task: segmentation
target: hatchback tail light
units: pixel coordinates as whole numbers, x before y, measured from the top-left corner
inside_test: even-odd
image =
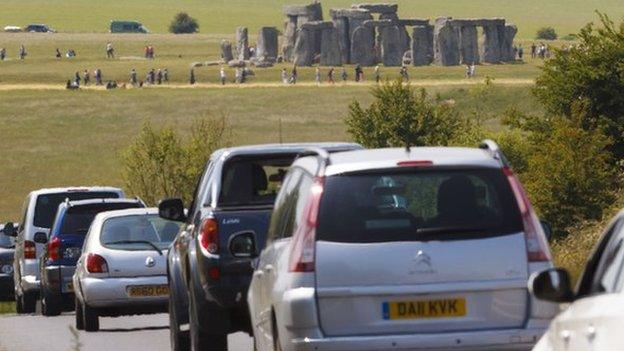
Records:
[[[61,247],[61,241],[59,237],[55,236],[49,242],[47,246],[48,254],[50,260],[55,261],[61,258],[60,245]]]
[[[527,251],[528,262],[542,262],[551,260],[551,256],[546,237],[540,222],[519,180],[510,168],[506,167],[502,169],[506,176],[513,191],[518,204],[519,209],[521,213],[525,236]]]
[[[102,256],[92,253],[87,255],[86,262],[86,268],[89,273],[108,273],[108,266],[106,260]]]
[[[324,177],[317,177],[314,182],[310,191],[311,193],[307,203],[304,208],[303,214],[303,219],[293,236],[294,240],[290,258],[289,272],[314,272],[315,268],[315,255],[316,233],[320,203],[323,191],[324,181]]]
[[[218,225],[217,221],[213,218],[208,218],[203,221],[200,231],[199,236],[199,240],[201,247],[211,254],[216,255],[219,253],[219,242]]]
[[[36,246],[35,242],[27,240],[25,240],[24,243],[24,258],[27,259],[36,259]]]

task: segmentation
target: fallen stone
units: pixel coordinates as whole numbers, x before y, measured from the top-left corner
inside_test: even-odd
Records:
[[[237,59],[228,62],[228,66],[234,68],[236,67],[241,68],[246,66],[246,62],[243,60],[235,60]]]

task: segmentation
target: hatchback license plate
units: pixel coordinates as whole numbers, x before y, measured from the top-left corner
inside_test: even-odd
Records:
[[[467,313],[466,301],[465,298],[457,298],[455,299],[425,300],[384,302],[382,305],[383,319],[388,320],[415,319],[442,318],[455,317],[464,317]]]
[[[167,296],[169,293],[169,289],[167,285],[140,285],[136,286],[131,286],[127,287],[127,291],[129,296],[134,297],[138,297],[161,296]]]

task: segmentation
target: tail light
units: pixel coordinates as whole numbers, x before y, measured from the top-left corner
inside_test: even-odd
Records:
[[[318,217],[320,202],[322,196],[324,183],[324,178],[318,176],[315,180],[310,190],[311,194],[302,215],[303,219],[296,232],[293,237],[294,240],[290,258],[289,272],[314,272],[315,268],[315,252],[316,230],[318,223]]]
[[[86,267],[88,272],[91,273],[108,273],[108,268],[106,260],[101,256],[93,253],[87,255],[86,262]]]
[[[60,248],[61,244],[61,241],[59,237],[55,236],[49,242],[47,246],[48,254],[50,260],[55,261],[61,258]]]
[[[24,258],[27,259],[36,259],[36,246],[35,242],[27,240],[25,240],[24,243]]]
[[[525,236],[527,251],[528,262],[542,262],[551,260],[551,256],[546,237],[540,222],[528,199],[528,198],[519,180],[510,168],[506,167],[502,169],[507,178],[516,198],[521,213]]]
[[[199,236],[199,240],[201,247],[211,254],[216,255],[219,253],[219,244],[218,225],[217,221],[213,218],[208,218],[203,221],[200,231]]]

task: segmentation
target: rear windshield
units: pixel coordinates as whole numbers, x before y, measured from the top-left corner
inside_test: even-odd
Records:
[[[180,229],[181,223],[166,220],[161,218],[157,215],[134,215],[128,216],[112,218],[105,221],[102,228],[100,239],[102,246],[112,249],[125,250],[149,250],[154,245],[160,249],[166,249],[174,239]]]
[[[69,234],[76,235],[85,235],[88,231],[95,216],[99,213],[109,211],[143,207],[142,203],[105,203],[70,207],[66,212],[62,219],[57,235]]]
[[[353,243],[368,242],[432,240],[448,240],[509,234],[522,231],[521,217],[511,189],[503,173],[497,169],[439,170],[416,171],[412,170],[402,171],[397,170],[362,174],[327,177],[320,208],[317,235],[318,240]]]
[[[10,248],[14,247],[14,245],[13,238],[5,235],[0,231],[0,248]]]
[[[51,228],[57,212],[59,204],[67,199],[71,201],[99,198],[119,198],[119,194],[114,192],[63,192],[65,193],[60,193],[40,195],[37,198],[34,216],[34,226],[42,228]]]
[[[277,192],[278,192],[288,168],[294,160],[296,154],[285,155],[244,157],[236,157],[231,159],[224,165],[220,195],[218,203],[219,207],[271,206],[273,205]]]

